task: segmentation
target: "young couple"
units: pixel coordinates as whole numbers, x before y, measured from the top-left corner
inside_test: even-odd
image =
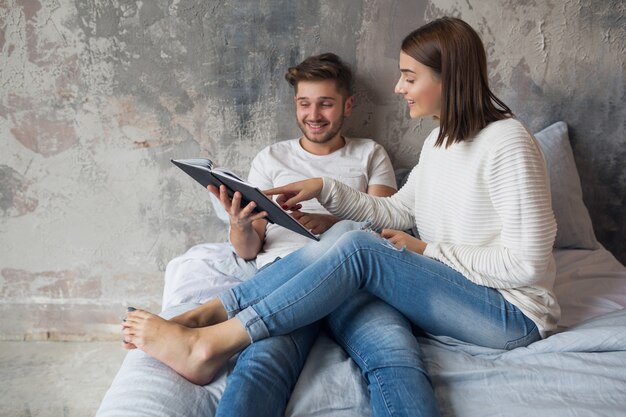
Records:
[[[402,42],[399,61],[400,77],[394,90],[407,101],[411,118],[434,116],[441,124],[427,137],[419,158],[405,185],[394,196],[382,197],[358,191],[329,176],[299,181],[268,190],[283,205],[298,212],[298,205],[314,198],[336,217],[367,223],[372,230],[355,230],[351,222],[338,222],[322,235],[321,241],[312,243],[261,269],[254,278],[221,294],[215,299],[170,321],[141,310],[129,312],[122,329],[128,347],[136,347],[168,365],[192,382],[207,384],[231,356],[286,335],[293,340],[310,338],[318,321],[326,317],[334,336],[361,368],[371,394],[373,415],[439,416],[434,390],[409,329],[411,324],[426,334],[448,336],[469,343],[500,349],[511,349],[537,341],[557,324],[559,308],[552,289],[555,273],[551,250],[556,231],[545,163],[534,138],[488,87],[485,50],[477,33],[465,21],[442,17],[410,33]],[[302,80],[295,85],[299,122],[312,144],[341,125],[321,112],[326,98],[349,113],[352,102],[336,81],[334,92],[314,100],[302,90]],[[264,234],[263,213],[252,215],[253,203],[239,210],[239,196],[230,201],[223,190],[211,189],[229,211],[235,229],[247,230],[243,245],[259,253]],[[289,358],[274,365],[286,375],[297,358]],[[416,225],[420,238],[401,232]],[[300,118],[301,105],[310,109],[307,116]],[[231,402],[242,401],[232,396]]]

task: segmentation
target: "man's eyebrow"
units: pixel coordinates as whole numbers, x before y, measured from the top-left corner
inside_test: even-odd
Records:
[[[335,101],[336,100],[334,97],[326,96],[316,97],[317,100],[331,100]],[[312,100],[308,97],[298,97],[297,100]]]

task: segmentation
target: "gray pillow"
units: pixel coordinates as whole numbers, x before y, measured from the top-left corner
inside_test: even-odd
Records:
[[[573,152],[569,141],[567,123],[559,121],[544,129],[534,135],[538,142],[544,154],[548,168],[552,197],[552,204],[557,224],[557,233],[554,248],[596,249],[600,246],[595,236],[588,211],[583,201],[580,179],[576,167]]]

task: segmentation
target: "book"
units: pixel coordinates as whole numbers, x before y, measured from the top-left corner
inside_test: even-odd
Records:
[[[211,160],[203,158],[198,158],[194,159],[173,159],[170,161],[199,183],[205,188],[210,184],[219,188],[221,184],[226,186],[230,199],[237,190],[242,194],[242,207],[244,207],[250,202],[254,201],[256,204],[255,212],[259,212],[263,211],[267,212],[266,220],[272,223],[279,225],[299,234],[317,241],[320,239],[303,226],[293,217],[288,212],[284,210],[274,201],[256,187],[240,178],[230,170],[223,168],[218,168],[214,166]]]

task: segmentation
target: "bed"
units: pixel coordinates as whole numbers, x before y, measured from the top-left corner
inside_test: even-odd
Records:
[[[558,229],[554,252],[557,267],[556,294],[562,309],[558,330],[548,337],[527,347],[507,351],[478,347],[447,338],[420,338],[425,361],[433,380],[438,401],[444,416],[464,417],[513,416],[626,416],[626,268],[597,242],[584,204],[565,123],[559,122],[536,134],[549,166],[554,208]],[[124,416],[213,416],[235,361],[234,357],[214,382],[205,386],[193,385],[166,366],[137,350],[129,352],[98,410],[97,417]],[[315,343],[287,407],[286,416],[319,416],[346,417],[371,415],[367,388],[354,362],[326,335],[322,334]],[[169,307],[161,313],[165,317],[171,317],[197,305],[192,302]],[[250,415],[259,407],[271,407],[271,404],[250,404]],[[203,292],[205,299],[214,296],[210,289]]]

